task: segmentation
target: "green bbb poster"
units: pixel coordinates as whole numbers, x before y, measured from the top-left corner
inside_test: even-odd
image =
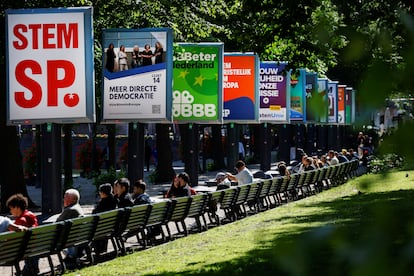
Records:
[[[210,123],[222,121],[222,87],[223,79],[222,75],[223,65],[223,43],[198,43],[194,44],[184,43],[178,43],[174,45],[173,68],[173,120],[179,123],[191,122],[196,123]]]

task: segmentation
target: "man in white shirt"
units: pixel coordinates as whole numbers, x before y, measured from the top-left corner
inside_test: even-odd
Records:
[[[339,160],[338,159],[335,155],[335,151],[331,150],[328,153],[329,160],[329,164],[331,165],[335,165],[339,164]]]
[[[238,183],[238,185],[249,184],[253,182],[253,176],[249,169],[245,166],[245,163],[241,160],[239,160],[236,164],[236,166],[235,166],[238,173],[236,175],[230,174],[232,173],[227,173],[227,176],[230,180],[239,182]]]

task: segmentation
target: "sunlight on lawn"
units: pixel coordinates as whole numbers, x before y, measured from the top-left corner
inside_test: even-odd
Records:
[[[366,175],[302,200],[296,201],[198,234],[191,235],[148,250],[142,251],[75,272],[70,275],[194,275],[273,275],[277,273],[284,275],[309,275],[313,274],[330,275],[339,269],[344,269],[344,274],[357,273],[354,275],[385,275],[392,271],[401,276],[414,261],[414,252],[408,248],[414,243],[414,216],[412,211],[414,207],[412,199],[414,195],[414,172],[403,172],[392,173],[386,176],[380,175]]]

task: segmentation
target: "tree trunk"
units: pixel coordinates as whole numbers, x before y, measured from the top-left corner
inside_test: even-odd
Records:
[[[116,129],[114,124],[109,124],[111,125],[107,125],[108,136],[106,152],[103,153],[109,155],[105,157],[105,161],[108,164],[105,164],[107,170],[109,170],[111,167],[115,169],[116,167]]]
[[[72,157],[72,125],[70,124],[65,124],[67,125],[63,125],[64,138],[63,139],[63,156],[64,178],[64,185],[63,189],[64,191],[68,189],[73,187],[73,178]]]
[[[5,59],[0,59],[1,62],[0,67],[0,92],[0,112],[0,132],[3,137],[3,141],[7,142],[1,147],[0,154],[0,174],[1,196],[1,206],[0,213],[6,213],[8,211],[5,205],[8,197],[16,193],[21,193],[29,198],[29,208],[37,207],[28,195],[26,186],[24,180],[22,161],[22,157],[20,149],[19,137],[15,126],[7,126],[6,121],[7,115],[6,102],[6,64],[4,63]],[[4,18],[2,18],[0,24],[0,29],[4,30],[5,27],[4,22]]]
[[[153,157],[157,159],[156,178],[156,183],[165,182],[171,181],[174,177],[175,173],[172,166],[172,156],[171,141],[169,135],[169,124],[156,124],[156,143],[157,157]]]
[[[91,164],[92,170],[92,175],[88,176],[91,177],[96,176],[100,174],[100,163],[99,161],[101,157],[100,154],[102,154],[98,151],[97,146],[96,136],[97,132],[97,123],[93,123],[92,126],[92,166]]]
[[[0,172],[1,198],[1,213],[6,213],[7,211],[5,204],[8,198],[12,195],[18,193],[20,193],[29,198],[29,208],[33,208],[38,207],[30,198],[28,195],[27,188],[25,184],[22,163],[22,158],[20,150],[19,140],[17,135],[15,126],[6,126],[5,123],[0,123],[0,131],[7,142],[7,146],[1,147],[1,155],[2,157],[0,163]],[[5,101],[1,102],[5,104]]]
[[[221,125],[215,124],[216,125],[212,125],[212,139],[213,147],[212,145],[213,150],[214,168],[214,170],[219,170],[224,169],[226,165],[225,164],[224,160],[225,154],[222,137],[221,130]]]

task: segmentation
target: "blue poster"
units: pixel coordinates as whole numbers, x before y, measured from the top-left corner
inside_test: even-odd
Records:
[[[305,95],[305,81],[306,73],[305,69],[300,69],[291,74],[290,85],[290,121],[304,121],[304,115],[306,111],[306,107],[304,103]]]
[[[318,78],[318,91],[317,96],[319,99],[318,98],[318,102],[320,102],[320,113],[318,113],[319,117],[318,123],[327,123],[328,121],[328,103],[329,105],[328,96],[328,79],[326,78]]]
[[[306,94],[305,99],[306,97],[305,106],[305,122],[310,122],[314,123],[318,121],[318,118],[321,111],[321,107],[319,104],[317,96],[318,92],[318,76],[316,72],[306,72]]]

